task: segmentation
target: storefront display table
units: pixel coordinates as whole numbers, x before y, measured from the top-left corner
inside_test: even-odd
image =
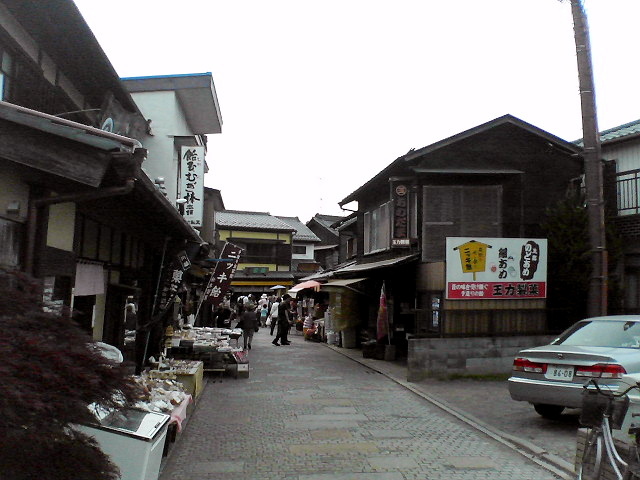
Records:
[[[201,361],[194,361],[188,370],[176,373],[176,378],[184,387],[185,391],[191,395],[196,399],[198,399],[204,388],[204,381],[203,377],[204,371],[204,363]]]

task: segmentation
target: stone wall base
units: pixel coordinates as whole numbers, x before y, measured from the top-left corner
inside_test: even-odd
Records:
[[[408,339],[407,376],[407,381],[417,381],[431,377],[446,377],[452,375],[467,375],[510,374],[514,357],[522,349],[548,344],[556,336],[544,335],[532,336],[494,337],[444,338],[424,338]]]

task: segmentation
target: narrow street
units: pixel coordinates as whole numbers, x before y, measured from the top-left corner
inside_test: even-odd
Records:
[[[172,449],[162,471],[161,480],[255,480],[264,479],[311,480],[508,479],[531,480],[561,478],[522,454],[460,420],[389,378],[325,345],[306,342],[299,336],[292,335],[292,345],[274,347],[266,328],[256,334],[250,356],[250,378],[244,379],[224,378],[222,383],[209,381],[184,431]]]

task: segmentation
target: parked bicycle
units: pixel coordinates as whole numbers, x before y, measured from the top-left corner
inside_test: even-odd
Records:
[[[616,447],[612,433],[612,429],[620,429],[624,421],[629,405],[628,392],[634,389],[640,390],[640,384],[633,385],[621,392],[617,393],[602,390],[593,378],[584,385],[582,412],[580,418],[580,423],[584,426],[589,427],[582,456],[577,475],[577,480],[599,480],[604,477],[606,461],[611,466],[611,470],[618,480],[627,480],[640,479],[640,460],[639,456],[640,436],[640,427],[631,427],[628,432],[635,440],[628,450],[627,460],[622,458]]]

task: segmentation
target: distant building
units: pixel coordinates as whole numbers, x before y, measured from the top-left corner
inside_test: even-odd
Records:
[[[339,263],[338,256],[339,234],[334,224],[341,221],[345,217],[328,215],[317,214],[305,224],[321,241],[314,246],[314,258],[323,270],[331,269]]]
[[[211,73],[157,76],[123,78],[122,82],[128,90],[148,122],[148,131],[143,142],[149,153],[149,157],[143,166],[144,170],[173,204],[178,208],[189,223],[198,230],[202,229],[204,193],[204,174],[208,172],[206,134],[221,134],[222,120],[215,89]]]
[[[231,284],[231,289],[234,294],[241,293],[271,293],[270,288],[277,285],[292,287],[295,281],[291,271],[293,236],[296,230],[285,222],[277,217],[265,212],[259,212],[226,210],[215,213],[215,227],[217,238],[217,249],[225,242],[233,243],[244,249],[235,277]]]
[[[295,280],[299,279],[321,270],[320,265],[314,258],[314,246],[320,242],[319,237],[296,217],[292,217],[278,216],[278,218],[291,226],[295,231],[293,238],[292,253],[291,270]]]

